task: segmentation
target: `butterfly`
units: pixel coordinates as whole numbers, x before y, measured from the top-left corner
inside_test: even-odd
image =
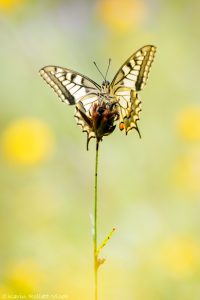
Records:
[[[141,101],[138,92],[142,90],[146,84],[148,76],[156,51],[156,47],[152,45],[145,45],[130,56],[120,68],[114,77],[111,83],[106,80],[108,69],[105,76],[101,86],[89,78],[75,71],[69,69],[56,66],[44,66],[39,72],[42,77],[54,90],[62,101],[69,105],[75,105],[75,117],[78,125],[82,126],[82,131],[87,132],[87,146],[91,138],[96,138],[98,143],[105,136],[110,134],[116,128],[115,122],[119,120],[119,129],[124,130],[126,134],[132,129],[136,129],[141,137],[137,124],[140,117],[141,107]],[[101,73],[96,64],[95,64],[100,73]]]

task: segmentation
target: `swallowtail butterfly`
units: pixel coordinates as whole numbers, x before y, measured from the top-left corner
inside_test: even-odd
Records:
[[[131,55],[118,71],[111,83],[107,81],[105,76],[101,86],[89,78],[75,71],[69,69],[56,66],[46,66],[40,70],[40,74],[45,81],[52,87],[62,101],[70,105],[75,105],[75,116],[77,124],[81,126],[83,131],[87,132],[88,138],[88,142],[92,137],[97,138],[98,141],[102,139],[103,135],[107,135],[113,131],[116,126],[107,126],[103,125],[103,130],[97,130],[98,126],[94,125],[92,119],[97,113],[101,115],[102,119],[106,114],[106,109],[112,113],[114,108],[114,113],[116,117],[109,119],[111,123],[119,119],[119,126],[120,130],[124,130],[126,134],[133,128],[137,130],[140,136],[137,124],[140,115],[141,107],[141,101],[139,97],[138,92],[143,89],[147,82],[149,71],[155,56],[156,47],[152,45],[146,45]]]

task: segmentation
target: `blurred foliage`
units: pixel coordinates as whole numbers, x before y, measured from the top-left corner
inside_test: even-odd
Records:
[[[200,201],[200,128],[199,77],[199,20],[200,2],[196,0],[188,1],[141,1],[137,0],[111,1],[106,0],[86,1],[77,1],[0,0],[0,36],[1,40],[0,57],[1,72],[0,89],[1,108],[0,129],[1,156],[0,185],[0,295],[37,293],[60,294],[68,295],[68,299],[91,299],[93,291],[91,222],[89,216],[92,210],[93,202],[94,144],[92,141],[88,153],[86,149],[86,137],[75,124],[73,108],[59,102],[51,89],[45,85],[38,74],[38,70],[45,65],[52,64],[68,67],[86,75],[100,83],[100,77],[92,63],[94,59],[104,73],[109,57],[113,57],[109,76],[110,80],[129,55],[145,44],[156,44],[158,50],[145,91],[140,93],[143,100],[143,109],[139,126],[142,136],[140,141],[135,131],[125,136],[118,129],[100,145],[100,179],[99,208],[100,242],[112,227],[116,225],[117,231],[111,242],[103,251],[107,261],[100,272],[100,299],[181,300],[200,300],[200,240],[199,235],[200,221],[199,217]]]

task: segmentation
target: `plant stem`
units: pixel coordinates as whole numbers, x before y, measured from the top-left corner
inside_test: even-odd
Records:
[[[95,181],[94,200],[94,271],[95,297],[95,298],[93,299],[98,300],[98,263],[97,244],[97,200],[98,182],[98,165],[99,143],[97,140],[96,145],[96,150],[95,169]]]

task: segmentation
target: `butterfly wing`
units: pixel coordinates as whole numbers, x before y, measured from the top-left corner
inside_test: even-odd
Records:
[[[126,134],[132,129],[136,129],[139,134],[140,138],[141,136],[137,125],[137,121],[140,119],[141,105],[141,101],[137,92],[136,92],[132,90],[130,91],[129,92],[129,100],[126,107],[119,105],[119,116],[120,114],[119,120],[120,122],[119,127],[121,131],[124,130],[125,130]]]
[[[62,101],[70,105],[74,105],[81,99],[90,94],[97,94],[100,90],[100,86],[96,83],[87,77],[82,75],[79,73],[66,68],[59,67],[55,66],[46,66],[39,71],[42,77],[54,90]]]
[[[112,92],[117,99],[120,107],[120,126],[119,126],[121,130],[125,129],[126,134],[130,129],[135,128],[139,132],[137,125],[137,121],[139,120],[139,116],[141,109],[141,102],[137,92],[143,89],[146,84],[148,77],[149,71],[155,56],[156,47],[151,45],[146,45],[138,50],[132,55],[127,60],[118,71],[113,80],[111,84],[111,88]]]
[[[155,55],[156,50],[155,46],[148,45],[141,48],[128,58],[128,59],[122,66],[118,71],[113,80],[111,84],[111,85],[115,93],[121,87],[125,87],[130,88],[136,91],[139,91],[143,89],[146,84],[148,77],[149,71]]]
[[[40,70],[40,74],[45,81],[52,87],[62,101],[70,105],[76,105],[75,110],[75,117],[77,124],[81,126],[83,132],[87,132],[88,138],[88,142],[93,137],[95,137],[95,134],[90,123],[90,108],[94,102],[98,101],[99,97],[100,90],[100,86],[89,78],[69,69],[55,66],[46,66]]]

